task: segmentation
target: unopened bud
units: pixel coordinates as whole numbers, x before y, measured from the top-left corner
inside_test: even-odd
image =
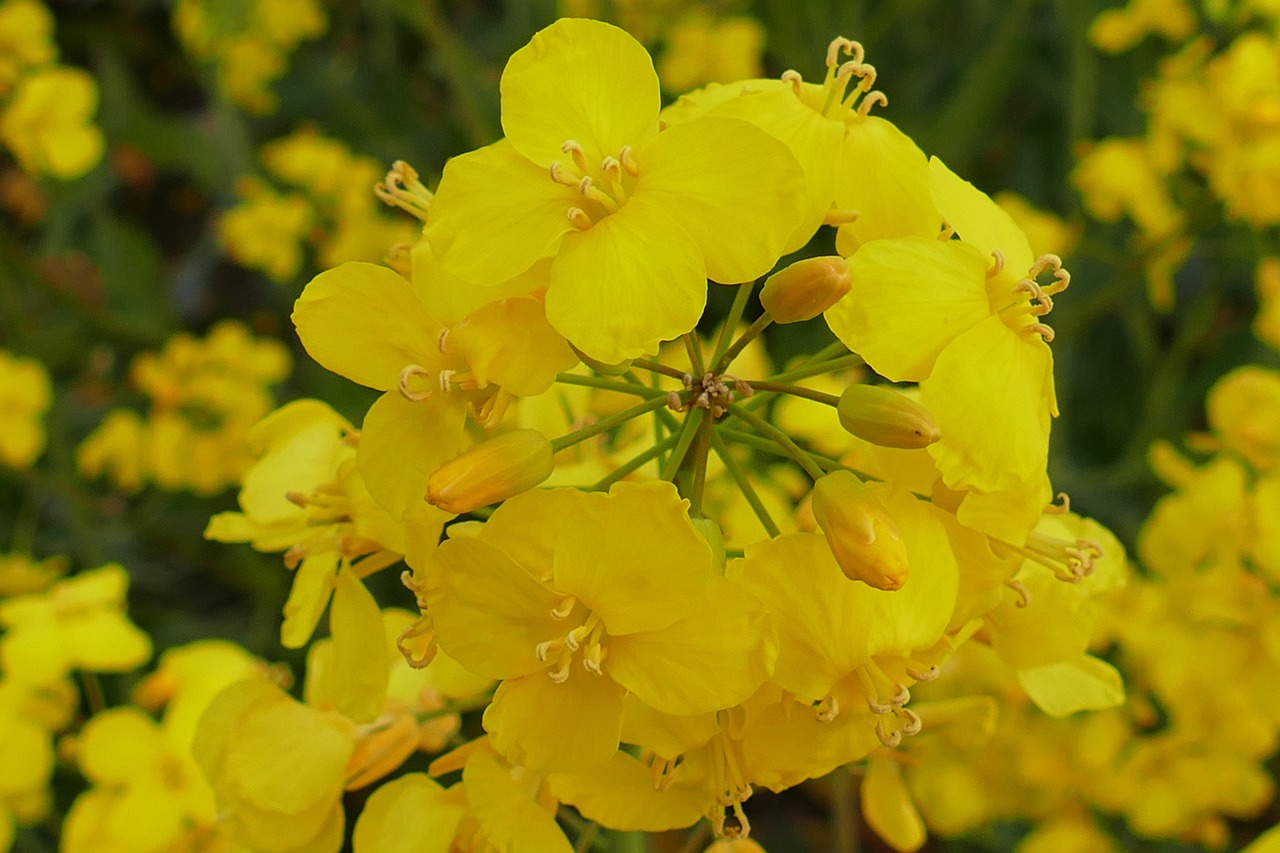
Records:
[[[837,470],[818,480],[814,486],[812,504],[814,515],[841,570],[850,580],[860,580],[877,589],[897,590],[906,582],[909,572],[907,552],[896,525],[887,511],[858,477],[849,471]]]
[[[921,405],[900,392],[881,386],[855,384],[848,387],[841,396],[837,409],[839,420],[843,428],[853,435],[879,446],[904,449],[920,449],[940,440],[941,432],[933,416]]]
[[[472,446],[436,470],[429,478],[426,499],[431,504],[453,514],[462,514],[524,492],[542,483],[554,470],[553,451],[549,440],[538,430],[523,429],[509,432]]]
[[[837,256],[824,256],[798,261],[768,278],[760,294],[761,304],[777,323],[792,323],[812,319],[831,307],[850,291],[852,279],[847,260]]]

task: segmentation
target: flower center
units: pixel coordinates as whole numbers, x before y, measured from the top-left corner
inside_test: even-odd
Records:
[[[571,157],[572,166],[558,160],[551,163],[548,170],[551,181],[571,189],[576,194],[567,210],[567,219],[580,230],[587,230],[604,217],[617,211],[626,201],[634,187],[640,169],[629,146],[623,146],[616,157],[606,156],[597,168],[592,168],[581,145],[574,140],[567,140],[561,147],[561,151]]]
[[[866,116],[874,106],[885,106],[888,98],[880,91],[870,91],[876,82],[877,74],[875,67],[864,62],[866,52],[859,42],[840,37],[829,43],[825,64],[827,69],[822,88],[805,91],[803,77],[796,70],[786,70],[780,78],[792,86],[798,98],[825,117],[835,120],[846,120],[855,115]],[[842,62],[841,53],[850,58]]]
[[[1064,292],[1069,286],[1071,277],[1057,255],[1045,254],[1036,259],[1024,278],[1018,280],[1011,291],[1012,301],[1002,307],[992,306],[1009,328],[1020,334],[1037,335],[1046,343],[1052,342],[1054,335],[1053,329],[1039,320],[1051,312],[1054,306],[1052,297]],[[1003,274],[1005,262],[1003,253],[994,249],[992,266],[987,273],[989,293],[992,282]],[[1038,280],[1043,276],[1050,276],[1053,280],[1043,286]]]
[[[603,675],[602,663],[608,655],[605,627],[598,614],[589,611],[581,623],[561,636],[538,644],[535,648],[535,656],[539,661],[554,662],[548,674],[553,682],[562,683],[568,679],[574,657],[581,651],[583,668],[595,675]],[[551,611],[552,617],[558,620],[566,619],[576,609],[578,602],[574,596],[568,595]]]

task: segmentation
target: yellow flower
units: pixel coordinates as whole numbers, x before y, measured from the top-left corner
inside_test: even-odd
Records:
[[[272,684],[249,679],[230,685],[216,697],[201,719],[191,748],[197,763],[215,792],[223,829],[233,841],[250,849],[281,852],[302,849],[315,853],[337,853],[342,844],[344,818],[341,799],[348,760],[355,746],[354,724],[335,712],[315,710],[294,700]]]
[[[277,194],[260,181],[246,179],[236,183],[240,202],[224,214],[218,224],[218,237],[225,250],[238,263],[247,267],[261,269],[276,281],[285,282],[297,275],[303,263],[302,245],[314,223],[314,212],[306,200],[296,193]]]
[[[1108,53],[1120,53],[1135,46],[1150,33],[1157,33],[1171,41],[1181,41],[1196,31],[1197,23],[1194,10],[1183,0],[1131,0],[1125,7],[1103,10],[1093,21],[1089,30],[1089,40],[1100,49]]]
[[[1269,256],[1259,260],[1255,274],[1256,290],[1259,307],[1253,323],[1253,329],[1256,336],[1267,343],[1275,349],[1280,350],[1280,258]]]
[[[54,20],[45,5],[37,0],[5,0],[0,6],[0,97],[11,87],[23,71],[51,64],[57,58],[57,50],[53,40]]]
[[[45,432],[41,420],[52,404],[53,389],[47,372],[42,364],[34,359],[14,357],[0,348],[0,463],[21,470],[29,467],[42,454],[45,443]]]
[[[740,586],[716,576],[710,548],[691,522],[671,483],[616,484],[608,495],[564,490],[526,493],[503,504],[476,535],[450,539],[437,550],[438,582],[427,595],[440,647],[474,673],[503,680],[483,720],[497,750],[515,762],[537,769],[577,770],[606,762],[619,746],[625,693],[667,714],[698,714],[733,705],[753,692],[771,671],[774,649],[763,610]]]
[[[0,639],[0,660],[8,677],[31,684],[52,684],[75,668],[95,672],[122,672],[135,669],[151,657],[151,639],[128,620],[124,612],[128,575],[120,565],[110,564],[56,583],[46,592],[23,595],[0,602],[0,623],[7,631]]]
[[[665,33],[666,44],[656,68],[665,90],[680,93],[711,82],[724,83],[760,76],[763,70],[762,55],[766,39],[765,29],[759,22],[749,16],[735,15],[714,18],[702,11],[695,11],[674,23]]]
[[[1249,364],[1236,369],[1220,379],[1210,391],[1206,399],[1206,407],[1209,425],[1227,449],[1237,454],[1259,472],[1268,472],[1280,464],[1280,372]]]
[[[493,284],[513,278],[543,258],[552,257],[545,305],[549,323],[588,356],[609,364],[657,350],[658,344],[693,329],[704,308],[706,278],[729,284],[750,281],[771,269],[792,229],[802,190],[800,171],[785,147],[742,121],[718,120],[684,124],[658,133],[659,86],[645,48],[620,29],[599,22],[566,18],[539,33],[509,61],[502,78],[502,120],[507,139],[448,162],[425,231],[447,271],[469,281]]]
[[[38,561],[28,555],[16,554],[0,555],[0,598],[41,591],[45,589],[68,569],[68,560],[64,557],[53,557]]]
[[[57,66],[31,73],[20,80],[0,112],[0,140],[9,148],[24,171],[36,176],[46,174],[64,180],[78,177],[86,173],[101,159],[105,146],[103,134],[91,121],[97,107],[98,89],[92,76],[81,69]]]

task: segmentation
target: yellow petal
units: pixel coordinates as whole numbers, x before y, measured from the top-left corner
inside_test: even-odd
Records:
[[[991,261],[978,250],[962,242],[910,237],[896,240],[880,240],[862,247],[849,261],[853,282],[851,292],[825,313],[828,325],[840,340],[863,357],[879,373],[894,382],[922,380],[929,375],[936,357],[956,336],[991,315],[985,288],[985,275]]]
[[[574,595],[587,608],[599,615],[611,636],[664,628],[693,611],[700,601],[712,576],[712,556],[708,544],[688,520],[687,505],[670,482],[617,483],[607,495],[590,494],[569,534],[562,537],[554,556],[555,588]]]
[[[480,286],[498,285],[524,273],[540,259],[553,254],[563,235],[574,229],[566,215],[569,207],[581,203],[578,191],[553,182],[544,167],[537,165],[517,152],[508,140],[502,140],[492,145],[448,160],[431,208],[425,232],[447,273]]]
[[[564,18],[535,34],[530,43],[513,54],[502,74],[500,86],[503,130],[515,149],[543,169],[556,160],[573,162],[561,149],[562,144],[571,139],[582,145],[587,160],[594,168],[607,156],[618,157],[622,146],[640,147],[656,133],[660,99],[659,80],[645,48],[624,30],[598,20]]]
[[[620,831],[657,832],[689,826],[697,822],[703,813],[706,795],[688,787],[675,786],[663,791],[655,790],[650,769],[635,758],[623,752],[617,752],[604,764],[596,768],[570,774],[553,774],[549,779],[552,790],[559,800],[578,809],[585,817]]]
[[[1082,655],[1075,660],[1017,671],[1019,683],[1039,708],[1052,717],[1063,717],[1084,710],[1098,710],[1121,705],[1125,699],[1123,680],[1118,671],[1108,663],[1088,655]]]
[[[438,784],[423,773],[411,773],[379,786],[368,799],[355,824],[353,841],[355,853],[448,853],[465,810],[450,798]]]
[[[439,644],[451,657],[476,674],[491,678],[513,678],[545,670],[549,664],[536,659],[535,646],[565,634],[565,626],[550,615],[563,598],[538,582],[499,549],[479,539],[457,538],[443,543],[437,551],[437,560],[444,569],[443,583],[438,595],[432,595],[431,611]]]
[[[894,757],[881,754],[872,754],[860,791],[862,813],[869,826],[896,851],[911,853],[923,845],[927,837],[926,829],[904,782],[898,762]]]
[[[983,192],[955,174],[936,156],[929,161],[929,179],[934,199],[946,220],[962,240],[976,247],[986,256],[998,250],[1004,257],[1006,267],[1017,279],[1026,274],[1035,259],[1025,233],[1002,208]]]
[[[777,653],[777,644],[765,608],[738,585],[722,578],[714,578],[707,600],[697,610],[666,628],[610,638],[606,663],[609,674],[647,705],[668,714],[694,715],[731,707],[749,697],[771,674]]]
[[[998,316],[992,315],[956,338],[938,357],[931,375],[921,383],[922,402],[934,415],[943,437],[928,448],[949,488],[991,492],[1015,488],[1044,474],[1047,463],[1052,387],[1052,353],[1040,338],[1011,331]]]
[[[492,381],[516,396],[535,396],[551,388],[558,372],[569,370],[578,363],[578,359],[562,336],[547,323],[543,302],[533,298],[511,298],[493,302],[474,312],[449,332],[448,344],[464,357],[480,388]]]
[[[890,122],[876,116],[858,117],[849,119],[847,136],[842,155],[848,165],[840,171],[834,201],[838,208],[857,210],[860,216],[851,223],[840,227],[837,238],[837,250],[849,257],[867,242],[879,239],[916,236],[932,239],[940,231],[941,217],[930,194],[928,167],[923,153],[911,139]]]
[[[386,393],[371,406],[365,417],[357,457],[357,466],[372,498],[395,518],[404,519],[431,509],[425,502],[426,485],[431,473],[461,450],[465,411],[461,400],[444,393],[437,393],[422,401],[411,402],[394,390]]]
[[[604,217],[589,229],[566,236],[551,269],[551,283],[546,295],[546,316],[551,325],[586,355],[609,364],[657,352],[658,344],[692,330],[701,315],[706,301],[706,271],[702,255],[694,239],[672,218],[671,211],[639,195],[628,200],[618,212]]]
[[[500,850],[526,850],[530,853],[572,853],[573,849],[555,820],[555,813],[539,804],[534,798],[524,775],[507,764],[490,748],[479,748],[472,753],[463,770],[463,784],[467,800],[489,844]]]
[[[628,205],[642,197],[690,234],[703,256],[708,278],[728,284],[750,281],[768,272],[778,260],[794,230],[806,200],[804,175],[788,147],[753,125],[737,119],[710,117],[669,128],[640,152],[640,173],[634,191],[636,197]]]
[[[501,683],[482,720],[495,749],[513,763],[544,771],[569,771],[585,769],[605,762],[618,750],[624,689],[607,676],[597,676],[576,666],[566,681],[557,684],[542,672]]]
[[[239,498],[240,507],[257,522],[264,524],[287,520],[296,521],[305,516],[305,510],[288,500],[287,495],[290,491],[309,494],[334,478],[336,464],[344,449],[343,434],[353,431],[349,424],[326,404],[316,400],[298,400],[287,404],[266,417],[254,427],[249,439],[256,448],[266,452],[245,475]]]
[[[342,568],[338,573],[330,615],[330,630],[333,637],[333,673],[338,701],[337,710],[353,721],[359,723],[369,722],[382,713],[389,679],[389,658],[384,637],[382,617],[376,601],[350,569]]]
[[[415,363],[437,372],[443,365],[437,342],[441,326],[427,315],[408,281],[392,270],[372,263],[349,262],[315,276],[295,303],[292,319],[309,354],[325,368],[365,386],[385,391],[396,387],[402,369]]]
[[[312,636],[336,584],[336,571],[339,558],[337,552],[325,552],[306,556],[296,570],[288,598],[283,609],[284,618],[281,628],[281,642],[284,647],[294,649],[302,648]]]
[[[492,301],[530,294],[545,289],[549,271],[549,260],[536,264],[514,278],[499,284],[474,284],[447,273],[429,240],[423,237],[411,249],[411,282],[423,305],[430,315],[447,324],[453,324]]]

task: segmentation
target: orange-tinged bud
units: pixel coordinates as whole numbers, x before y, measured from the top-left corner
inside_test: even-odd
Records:
[[[849,433],[879,446],[903,449],[917,449],[925,447],[939,440],[942,435],[936,421],[927,409],[904,394],[883,386],[856,384],[848,387],[841,396],[837,409],[840,424]]]
[[[429,477],[426,499],[431,504],[453,514],[462,514],[527,491],[543,482],[554,469],[553,451],[550,441],[538,430],[523,429],[509,432],[473,446],[440,467]]]
[[[852,279],[847,260],[837,256],[824,256],[798,261],[768,278],[760,294],[760,301],[776,323],[790,323],[803,321],[814,318],[836,303],[850,291]]]
[[[412,714],[401,713],[385,724],[369,727],[369,731],[360,736],[348,761],[344,786],[347,791],[357,790],[372,784],[395,770],[417,750],[420,740],[417,722]]]
[[[838,469],[815,482],[812,501],[813,513],[837,562],[846,576],[852,580],[860,580],[875,588],[883,590],[897,590],[906,582],[909,572],[907,552],[895,522],[863,482],[851,472]]]

